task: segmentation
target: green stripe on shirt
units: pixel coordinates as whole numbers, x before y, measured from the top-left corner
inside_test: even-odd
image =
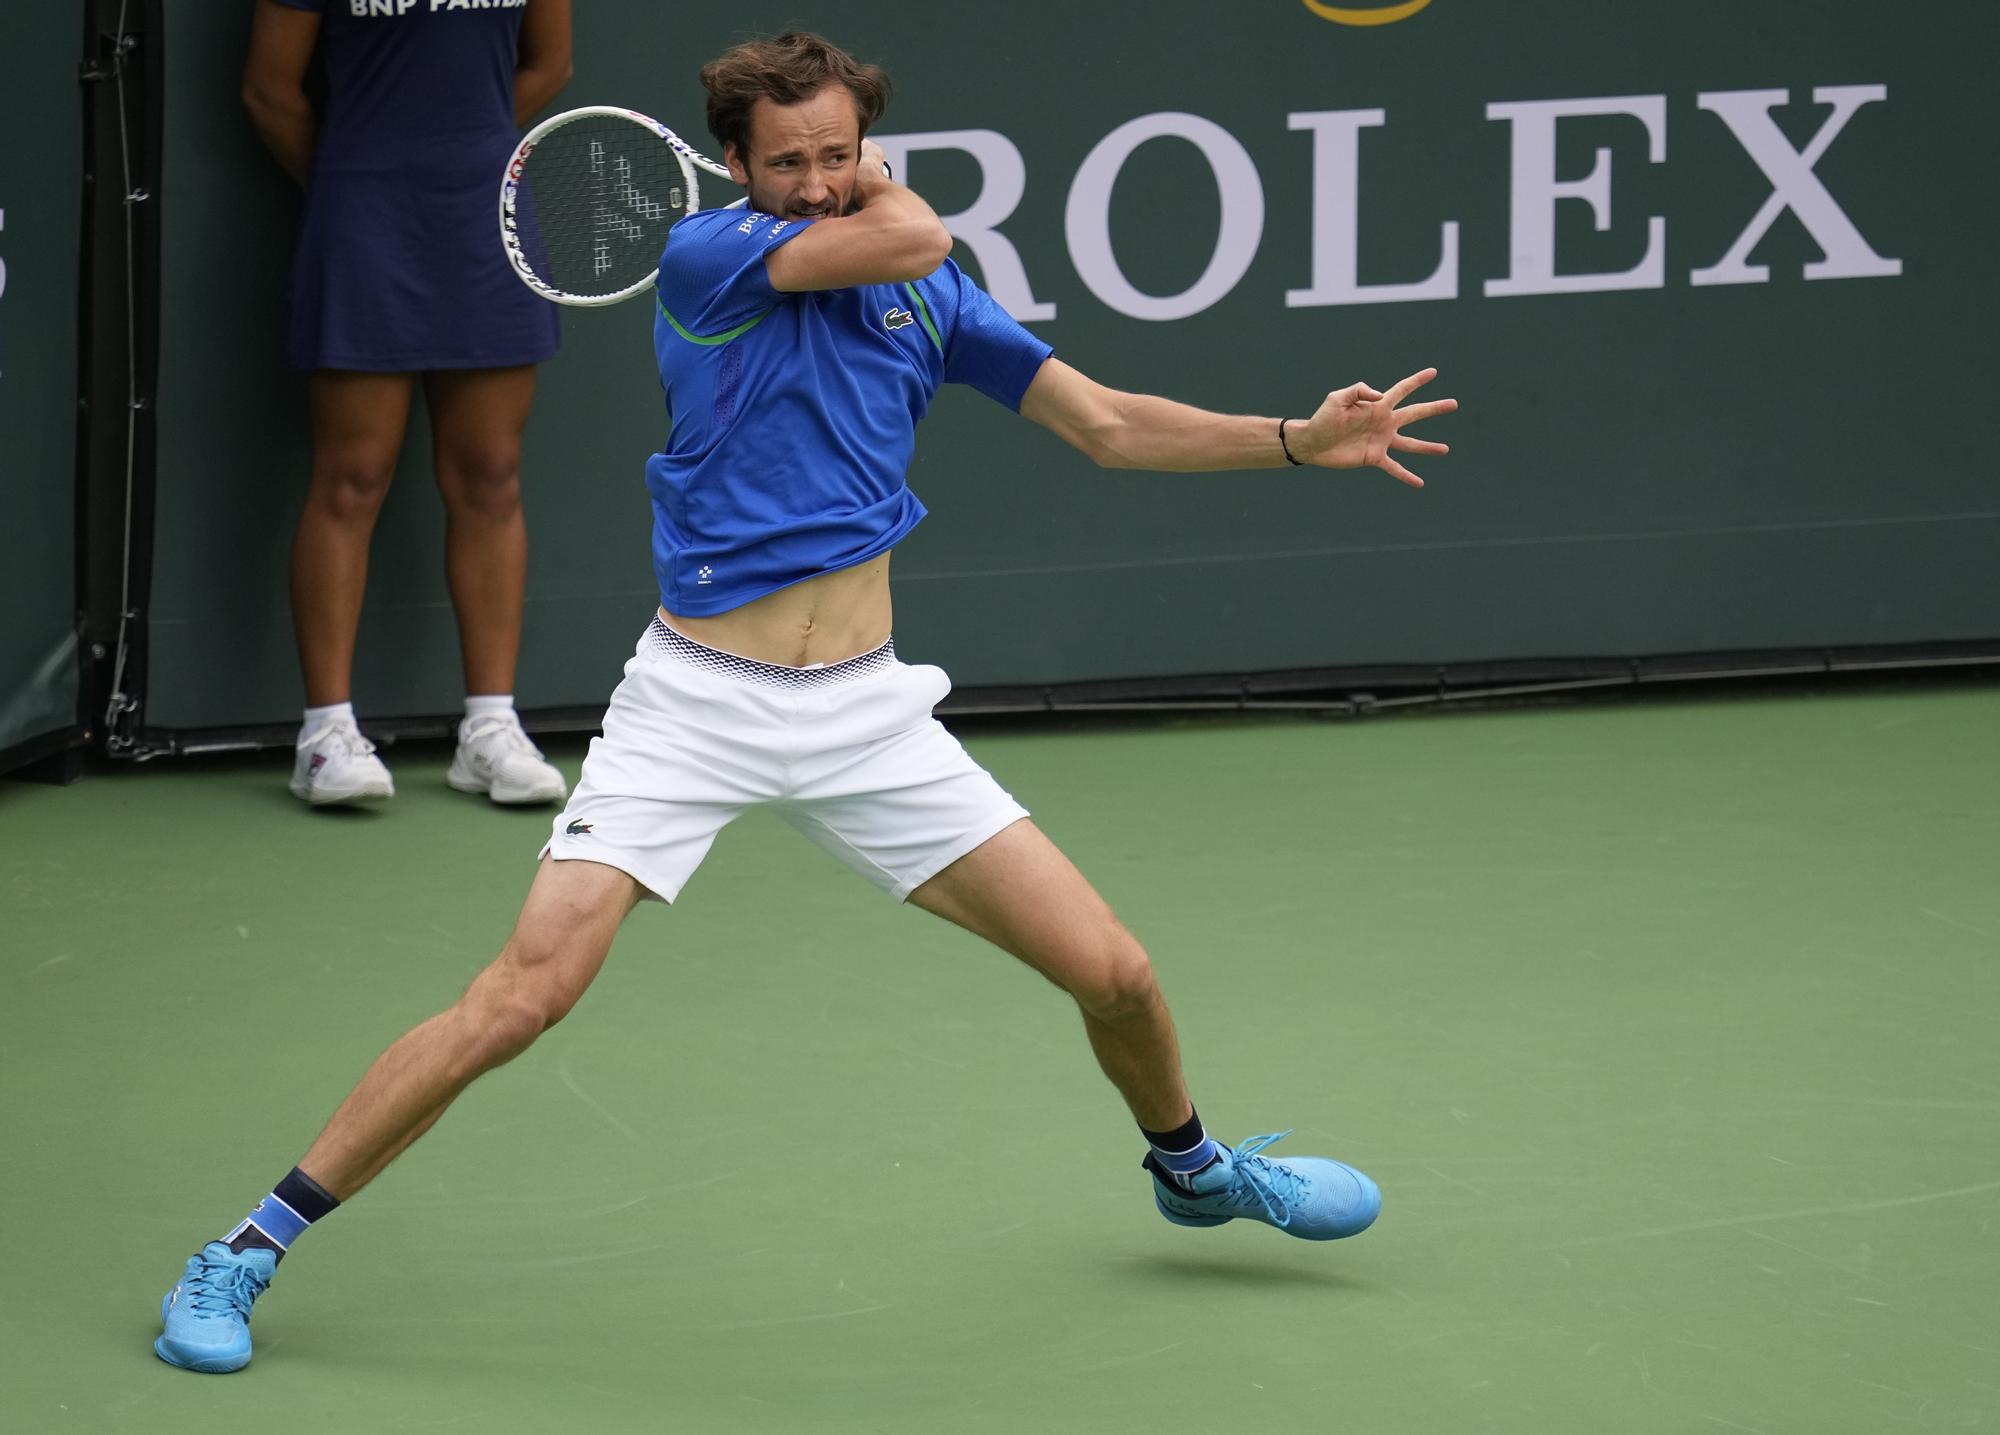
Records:
[[[721,345],[741,335],[762,321],[771,310],[763,311],[744,323],[726,332],[712,336],[699,336],[686,329],[675,316],[665,309],[664,302],[656,295],[656,304],[661,314],[682,338],[698,345],[710,346]]]
[[[939,334],[932,320],[926,303],[913,284],[905,283],[904,287],[915,303],[924,328],[937,350],[942,356],[943,346]]]

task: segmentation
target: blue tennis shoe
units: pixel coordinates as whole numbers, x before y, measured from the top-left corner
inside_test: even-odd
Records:
[[[1149,1152],[1143,1164],[1153,1175],[1156,1202],[1165,1219],[1183,1226],[1214,1227],[1240,1217],[1262,1221],[1302,1239],[1333,1240],[1358,1234],[1375,1221],[1382,1203],[1378,1187],[1368,1176],[1335,1160],[1309,1157],[1271,1158],[1260,1153],[1291,1132],[1258,1135],[1234,1150],[1217,1142],[1222,1155],[1202,1170],[1184,1178],[1167,1172]]]
[[[161,1309],[164,1331],[155,1343],[156,1355],[171,1365],[203,1373],[229,1373],[248,1365],[253,1351],[248,1325],[252,1305],[268,1286],[276,1268],[277,1254],[269,1249],[251,1248],[237,1254],[224,1242],[211,1242],[199,1253],[190,1257],[180,1281],[164,1296]]]

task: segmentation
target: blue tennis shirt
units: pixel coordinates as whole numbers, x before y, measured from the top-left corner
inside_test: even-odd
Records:
[[[942,382],[965,383],[1014,410],[1052,348],[1028,332],[949,260],[923,281],[788,294],[773,289],[764,259],[814,221],[786,220],[741,207],[691,214],[671,229],[656,283],[655,348],[671,424],[665,449],[648,460],[647,481],[655,516],[653,552],[663,606],[673,614],[710,617],[816,575],[852,566],[889,550],[927,511],[905,483],[917,425]]]

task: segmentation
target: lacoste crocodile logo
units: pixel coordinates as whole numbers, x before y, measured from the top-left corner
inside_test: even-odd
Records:
[[[886,327],[892,331],[907,327],[915,323],[915,317],[909,310],[893,307],[883,315],[883,321]]]
[[[582,835],[591,835],[594,824],[580,821],[572,820],[565,829],[567,835],[577,836]]]

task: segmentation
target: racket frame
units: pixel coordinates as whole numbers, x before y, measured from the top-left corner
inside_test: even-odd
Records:
[[[501,241],[511,269],[532,291],[553,302],[571,306],[596,307],[615,304],[646,289],[657,279],[657,267],[642,279],[617,292],[603,296],[579,295],[557,288],[536,272],[521,248],[517,212],[520,183],[527,158],[548,134],[572,122],[593,116],[613,116],[650,130],[669,146],[681,170],[687,194],[685,214],[697,213],[700,206],[699,174],[703,172],[725,179],[731,178],[727,167],[695,150],[666,125],[636,110],[615,106],[586,106],[565,111],[536,124],[521,140],[505,165],[499,190],[498,216]]]

